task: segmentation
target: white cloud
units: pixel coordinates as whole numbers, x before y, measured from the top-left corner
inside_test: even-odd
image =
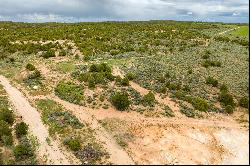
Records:
[[[240,15],[240,13],[235,12],[231,15],[236,16]]]
[[[236,21],[248,22],[249,4],[248,0],[174,0],[98,0],[23,0],[0,0],[0,20],[7,19],[17,21],[39,22],[48,21],[61,21],[65,20],[66,22],[83,21],[117,20],[139,20],[162,19],[176,19],[180,20],[184,19],[199,20],[218,20],[226,22],[234,20]]]

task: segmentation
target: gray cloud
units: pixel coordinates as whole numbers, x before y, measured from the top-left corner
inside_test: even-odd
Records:
[[[50,21],[67,22],[90,21],[122,20],[153,20],[163,19],[186,20],[209,21],[238,22],[248,22],[249,18],[248,16],[249,4],[248,0],[125,0],[127,1],[121,0],[0,0],[0,20],[6,20],[30,22],[45,22]]]

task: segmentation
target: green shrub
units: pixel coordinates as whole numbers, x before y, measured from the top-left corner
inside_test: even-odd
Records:
[[[37,79],[41,77],[41,74],[39,70],[35,69],[33,73],[31,73],[28,77],[28,79]]]
[[[192,68],[191,70],[190,68],[188,71],[188,74],[192,74],[193,72]]]
[[[129,79],[129,80],[133,80],[135,77],[133,73],[130,72],[126,74],[125,77]]]
[[[178,83],[171,83],[167,84],[168,89],[171,90],[180,90],[181,88],[180,84]]]
[[[249,99],[246,97],[242,97],[239,102],[239,104],[240,106],[245,108],[249,108]]]
[[[118,110],[123,111],[129,108],[130,102],[129,98],[128,97],[128,93],[124,92],[116,92],[115,94],[111,96],[111,102]]]
[[[91,58],[91,56],[89,55],[84,55],[84,59],[85,61],[89,61]]]
[[[165,94],[167,92],[167,88],[164,86],[162,86],[159,91],[161,93]]]
[[[126,77],[124,77],[121,81],[121,85],[125,86],[129,86],[129,79]]]
[[[59,56],[66,56],[67,54],[65,50],[63,50],[59,52]]]
[[[90,72],[99,72],[100,71],[99,66],[98,64],[92,64],[89,69]]]
[[[184,114],[188,117],[190,117],[194,118],[196,115],[193,109],[186,107],[181,107],[180,112]]]
[[[90,76],[88,80],[88,86],[91,90],[91,88],[95,88],[96,86],[95,80],[93,76]]]
[[[106,63],[103,63],[99,64],[92,64],[89,69],[89,72],[102,72],[107,73],[105,72],[110,73],[111,73],[112,70],[111,69]]]
[[[154,94],[150,91],[149,93],[143,96],[142,102],[144,106],[149,106],[153,107],[154,106],[156,101],[155,98]]]
[[[73,103],[78,104],[82,104],[82,103],[84,99],[84,94],[83,87],[77,85],[71,82],[66,82],[63,81],[59,82],[55,89],[55,94],[60,97],[60,98]]]
[[[29,63],[26,65],[26,69],[32,71],[34,71],[36,69],[34,65]]]
[[[13,139],[12,135],[3,135],[1,138],[2,141],[5,146],[9,146],[13,145]]]
[[[209,106],[206,100],[205,100],[201,98],[192,98],[191,104],[192,104],[194,108],[200,111],[206,112],[208,110]]]
[[[221,62],[220,61],[216,61],[206,60],[202,63],[202,67],[203,66],[207,68],[211,66],[214,67],[221,67]]]
[[[75,57],[76,60],[79,60],[80,59],[80,55],[78,54],[76,54]]]
[[[186,93],[184,91],[178,90],[180,91],[176,91],[174,94],[175,97],[180,100],[185,100],[186,98]]]
[[[4,121],[1,120],[0,123],[0,138],[2,141],[2,136],[6,135],[4,136],[10,136],[11,134],[11,128],[10,128],[8,123]]]
[[[12,111],[7,109],[8,108],[2,108],[4,109],[0,110],[0,122],[2,120],[6,122],[11,125],[13,124],[14,120],[14,116]]]
[[[190,92],[191,90],[191,89],[188,85],[184,85],[182,89],[182,90],[186,92]]]
[[[108,155],[107,153],[103,152],[101,148],[98,144],[94,144],[88,143],[88,144],[84,146],[81,150],[75,152],[75,156],[76,154],[77,158],[80,158],[82,162],[86,162],[90,165],[100,165],[97,163],[101,163],[102,159],[106,158]]]
[[[164,110],[163,108],[164,112],[163,115],[169,117],[173,117],[176,115],[174,113],[169,106],[164,106]]]
[[[113,76],[110,72],[106,72],[105,75],[106,78],[111,81],[114,81],[115,77],[116,76]]]
[[[55,57],[55,52],[51,50],[44,52],[42,56],[42,57],[48,59],[46,58]]]
[[[115,76],[117,77],[115,79],[116,83],[120,83],[122,80],[123,79],[119,76]]]
[[[99,99],[102,103],[105,99],[105,96],[104,95],[100,95]]]
[[[225,108],[225,112],[229,114],[232,114],[234,111],[234,107],[230,106],[232,105],[227,105]]]
[[[31,149],[30,145],[22,144],[15,146],[14,150],[13,150],[15,158],[17,159],[15,160],[21,160],[26,159],[34,155],[32,148]]]
[[[17,124],[16,123],[15,129],[15,133],[18,138],[20,138],[22,136],[27,134],[28,130],[28,125],[26,123],[22,122]]]
[[[81,149],[81,144],[79,140],[77,139],[66,139],[64,142],[65,145],[69,145],[67,146],[73,151],[77,151]]]
[[[208,77],[206,80],[206,84],[210,84],[214,87],[217,87],[218,85],[218,81],[215,79],[211,77]]]
[[[82,81],[87,82],[88,82],[89,78],[92,76],[91,73],[87,72],[83,73],[80,73],[77,77],[77,78],[80,82],[84,82]]]
[[[221,92],[219,96],[219,101],[225,106],[230,105],[234,107],[235,105],[234,99],[233,98],[231,94],[230,96],[230,94],[225,92]]]
[[[93,73],[91,74],[94,79],[95,83],[98,84],[104,84],[105,82],[105,76],[103,72],[99,72],[101,73]]]
[[[210,56],[207,54],[206,54],[201,57],[204,59],[209,59]]]
[[[228,91],[228,87],[224,84],[223,83],[220,87],[220,92],[223,93],[227,93]]]

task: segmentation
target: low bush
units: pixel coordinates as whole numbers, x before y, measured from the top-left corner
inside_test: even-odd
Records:
[[[48,59],[46,58],[55,57],[55,52],[51,50],[44,52],[42,56],[42,57]]]
[[[28,125],[26,123],[22,122],[17,124],[16,123],[15,129],[15,133],[18,138],[20,138],[22,136],[26,135],[28,131]]]
[[[192,104],[194,108],[200,111],[206,112],[207,111],[208,111],[209,106],[207,102],[207,101],[201,98],[192,98],[191,104]]]
[[[108,155],[107,153],[103,152],[101,148],[97,145],[96,144],[92,144],[88,143],[88,144],[84,146],[81,150],[75,152],[76,156],[83,162],[87,162],[87,164],[91,165],[95,165],[99,163],[101,163],[102,159],[106,158]]]
[[[191,70],[190,68],[188,71],[188,74],[192,74],[193,72],[192,68]]]
[[[89,69],[89,72],[103,72],[106,73],[104,72],[111,73],[112,72],[111,68],[105,63],[100,63],[102,64],[92,64]]]
[[[180,112],[184,114],[188,117],[190,117],[194,118],[196,115],[193,109],[186,107],[182,107],[180,110]]]
[[[220,92],[223,93],[227,93],[228,91],[228,87],[224,84],[223,83],[220,87]]]
[[[37,79],[41,77],[41,74],[39,70],[35,69],[34,72],[31,73],[28,77],[28,79]]]
[[[13,124],[14,120],[14,116],[12,111],[7,109],[8,108],[4,108],[0,110],[0,122],[2,120],[6,122],[11,125]]]
[[[64,140],[64,144],[68,146],[72,151],[77,151],[81,149],[81,144],[79,140],[78,139],[74,139],[70,138],[72,139],[66,139]]]
[[[165,86],[167,86],[169,90],[180,90],[181,89],[181,85],[178,83],[170,83]]]
[[[30,71],[34,71],[36,69],[34,65],[29,63],[26,65],[26,69]]]
[[[156,101],[155,98],[154,94],[150,91],[149,93],[143,96],[142,102],[144,106],[148,106],[153,107],[154,106]]]
[[[96,86],[95,80],[93,76],[90,76],[88,79],[88,86],[91,90],[91,88],[95,88]]]
[[[234,111],[234,107],[230,106],[232,105],[227,105],[225,108],[225,112],[229,114],[232,114]]]
[[[129,86],[129,79],[126,77],[124,77],[121,81],[121,85],[125,86]]]
[[[213,87],[217,87],[218,85],[218,81],[215,79],[211,77],[208,77],[206,80],[206,84],[209,84],[213,86]]]
[[[116,92],[115,94],[111,96],[111,102],[118,110],[123,111],[129,108],[130,102],[129,98],[128,97],[128,93],[126,92]]]
[[[13,139],[12,135],[3,135],[1,138],[2,141],[5,146],[9,146],[13,145]]]
[[[133,73],[130,72],[126,74],[125,77],[129,79],[129,80],[133,80],[135,77]]]
[[[249,99],[246,97],[242,97],[239,101],[239,105],[242,107],[247,108],[249,108]]]
[[[206,60],[202,63],[202,66],[207,68],[211,66],[214,67],[221,67],[221,62],[220,61],[216,61]]]
[[[8,123],[2,120],[0,122],[0,138],[2,141],[2,137],[5,136],[11,136],[11,129]]]
[[[235,105],[235,103],[232,95],[228,93],[224,92],[221,92],[219,95],[219,101],[225,106],[230,105],[234,107]]]
[[[208,50],[207,49],[202,57],[204,59],[209,59],[209,58],[211,54],[212,53]]]
[[[15,146],[14,150],[13,150],[15,158],[17,159],[15,160],[23,160],[28,158],[34,155],[33,151],[30,145],[25,144],[21,144],[16,146]]]
[[[111,73],[107,73],[106,71],[105,76],[106,78],[111,81],[114,81],[115,77],[115,75],[114,77]]]
[[[63,50],[59,52],[59,56],[66,56],[67,54],[65,50]]]
[[[83,104],[84,96],[84,94],[83,87],[77,85],[72,82],[66,82],[62,81],[60,82],[59,82],[55,89],[55,94],[60,97],[60,98],[73,103],[78,104]]]
[[[174,113],[169,106],[164,106],[163,111],[164,109],[163,115],[169,117],[173,117],[176,115]]]
[[[120,83],[122,80],[123,79],[119,76],[116,76],[115,79],[116,83]]]
[[[178,90],[180,91],[176,91],[174,94],[174,98],[175,97],[180,100],[185,100],[186,98],[186,93],[184,91]]]

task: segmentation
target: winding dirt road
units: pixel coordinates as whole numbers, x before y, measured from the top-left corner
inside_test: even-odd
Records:
[[[0,84],[2,84],[8,95],[11,102],[14,106],[18,114],[22,116],[23,121],[29,125],[29,129],[32,134],[36,137],[39,143],[38,152],[39,156],[44,159],[45,157],[47,165],[48,164],[61,164],[65,165],[72,164],[79,164],[79,162],[70,154],[66,154],[66,151],[64,152],[60,149],[58,143],[50,139],[51,141],[50,146],[46,140],[48,137],[49,139],[49,134],[47,129],[43,124],[39,113],[36,109],[32,107],[25,97],[22,94],[19,90],[14,87],[12,87],[8,80],[4,77],[0,75]],[[68,159],[70,158],[71,160]]]
[[[62,100],[53,94],[52,96],[49,96],[49,98],[59,103],[64,107],[69,110],[71,110],[73,114],[77,116],[81,121],[85,121],[89,124],[91,128],[95,130],[96,135],[95,135],[98,140],[102,142],[102,144],[110,155],[110,162],[117,165],[133,165],[135,164],[125,150],[120,147],[114,139],[99,123],[95,116],[93,116],[86,111],[84,107]]]

